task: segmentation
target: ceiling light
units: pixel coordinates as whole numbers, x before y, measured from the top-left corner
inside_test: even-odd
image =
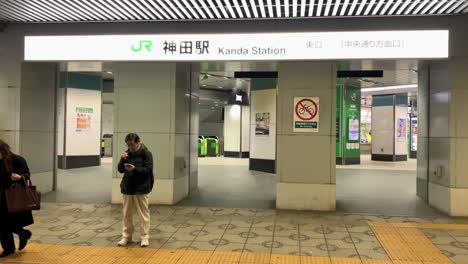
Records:
[[[395,0],[388,0],[382,11],[381,10],[380,15],[385,15],[386,11],[389,9],[393,2],[393,4],[395,4]],[[386,0],[380,0],[383,2]]]
[[[239,0],[233,0],[234,4],[235,7],[238,14],[238,17],[236,15],[236,18],[240,18],[244,18],[244,16],[241,9],[239,4],[238,1]]]
[[[303,17],[305,16],[306,6],[306,0],[301,0],[301,3],[300,16]]]
[[[357,16],[360,16],[361,15],[364,8],[367,2],[367,0],[362,0],[356,13]]]
[[[379,0],[379,1],[375,8],[374,9],[373,13],[371,14],[373,15],[377,15],[377,14],[379,10],[382,6],[386,0]],[[388,2],[392,2],[389,0],[388,0]]]
[[[254,0],[250,0],[250,5],[252,9],[254,17],[256,18],[260,17],[258,15],[257,7],[256,4]]]
[[[273,8],[272,0],[267,0],[268,9],[269,17],[272,18],[274,17],[274,13]]]
[[[370,12],[376,1],[377,0],[371,0],[368,5],[366,10],[365,11],[364,15],[366,15],[366,16],[370,14]]]
[[[308,16],[311,17],[313,16],[313,13],[315,5],[315,0],[310,0],[309,3],[309,7]]]
[[[283,0],[284,2],[284,9],[285,17],[289,17],[290,16],[289,11],[289,0]]]
[[[229,0],[224,0],[224,2],[232,18],[236,18],[236,15],[232,6]]]
[[[251,18],[250,9],[249,11],[249,6],[246,2],[246,0],[241,0],[242,2],[243,7],[247,17],[250,18]]]
[[[447,0],[442,0],[438,2],[436,1],[431,1],[435,4],[438,4],[435,6],[429,11],[431,5],[429,5],[425,10],[424,9],[422,13],[425,14],[427,11],[430,14],[434,14],[442,5],[446,4]],[[426,10],[427,9],[429,10]]]
[[[407,15],[411,14],[411,11],[419,4],[421,0],[414,0],[407,10],[405,12],[406,16]]]
[[[276,9],[277,17],[282,17],[281,5],[281,1],[280,3],[281,0],[276,0]]]
[[[334,6],[332,16],[337,16],[337,15],[341,0],[336,0],[336,3],[335,1]],[[347,8],[345,7],[347,6],[343,6],[343,9]]]
[[[359,0],[354,0],[351,6],[349,11],[348,12],[348,16],[352,16],[354,15],[354,11]]]
[[[419,86],[416,84],[413,84],[409,85],[404,85],[390,86],[371,88],[365,88],[361,89],[361,92],[368,92],[379,91],[392,90],[409,89],[416,88]]]
[[[197,2],[199,2],[207,14],[208,14],[209,18],[213,19],[214,17],[208,6],[206,4],[204,0],[200,0]]]
[[[263,0],[258,0],[261,13],[261,15],[264,19],[266,16],[265,8]]]
[[[389,15],[393,15],[397,9],[403,1],[404,0],[396,0],[396,1],[393,6],[391,10],[389,11]]]
[[[318,4],[316,17],[317,16],[321,16],[323,5],[323,1],[325,0],[318,0]]]
[[[222,0],[216,0],[217,5],[220,9],[224,17],[224,18],[228,19],[229,17],[229,16],[221,1]]]
[[[326,6],[324,16],[329,16],[330,14],[331,7],[332,1],[330,0],[328,0]]]

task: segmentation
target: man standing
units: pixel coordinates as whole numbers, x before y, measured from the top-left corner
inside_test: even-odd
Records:
[[[122,153],[120,161],[118,165],[118,171],[124,174],[121,184],[121,192],[123,196],[123,234],[122,239],[118,243],[119,246],[125,246],[132,241],[132,236],[134,231],[132,211],[136,208],[140,221],[141,248],[149,246],[150,215],[148,205],[149,194],[152,190],[154,184],[153,167],[153,159],[152,154],[145,145],[142,144],[138,135],[134,133],[131,133],[126,136],[125,140],[128,150]]]

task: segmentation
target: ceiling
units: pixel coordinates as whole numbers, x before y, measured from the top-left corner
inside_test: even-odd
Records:
[[[468,0],[26,0],[0,0],[0,22],[39,23],[86,22],[125,21],[152,21],[189,20],[254,19],[297,18],[316,17],[384,16],[405,16],[444,15],[468,13]]]

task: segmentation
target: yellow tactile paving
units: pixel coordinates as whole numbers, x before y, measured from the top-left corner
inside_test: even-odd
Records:
[[[468,263],[454,263],[441,252],[420,229],[468,229],[468,225],[423,224],[415,223],[402,223],[368,222],[371,228],[390,258],[389,260],[362,259],[296,256],[272,254],[207,251],[156,249],[80,246],[51,245],[43,244],[30,244],[25,252],[15,254],[3,261],[14,263],[55,264],[81,264],[85,263],[114,264],[236,264],[468,264]]]

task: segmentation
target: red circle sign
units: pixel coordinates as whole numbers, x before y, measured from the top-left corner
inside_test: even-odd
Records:
[[[317,116],[318,112],[318,107],[316,103],[312,100],[310,99],[303,99],[296,104],[295,109],[296,116],[300,119],[306,121],[311,120]]]

